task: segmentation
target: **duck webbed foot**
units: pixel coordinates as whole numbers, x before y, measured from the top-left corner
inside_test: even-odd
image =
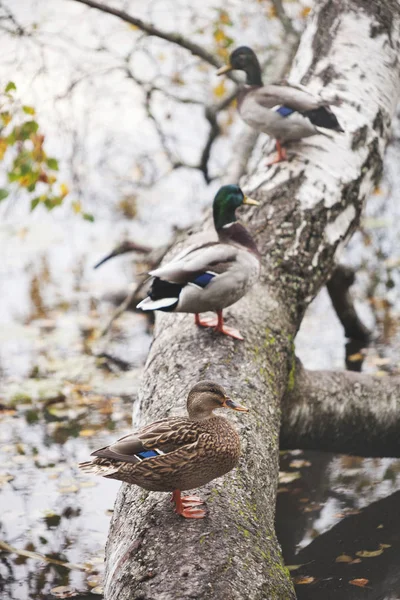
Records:
[[[206,510],[195,507],[204,503],[199,497],[195,496],[186,496],[182,497],[180,490],[175,490],[172,495],[171,501],[175,503],[175,512],[179,515],[185,518],[198,519],[204,518],[206,515]]]
[[[276,143],[277,154],[275,155],[270,159],[266,162],[266,166],[270,166],[277,163],[287,160],[287,154],[286,149],[282,147],[281,143],[277,140]]]
[[[234,339],[243,340],[244,338],[236,328],[230,327],[224,324],[223,316],[221,311],[217,311],[218,318],[212,317],[201,319],[197,313],[195,316],[195,324],[199,326],[208,327],[214,327],[215,331],[234,338]]]

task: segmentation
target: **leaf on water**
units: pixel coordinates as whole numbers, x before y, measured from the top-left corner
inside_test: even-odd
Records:
[[[93,436],[96,432],[96,430],[92,429],[83,429],[79,432],[79,436],[82,437],[89,437]]]
[[[80,483],[80,487],[82,488],[89,487],[94,487],[98,485],[98,482],[96,481],[84,481]]]
[[[369,558],[376,557],[382,554],[384,550],[384,548],[380,548],[380,549],[373,551],[362,550],[357,552],[355,554],[361,558]]]
[[[98,586],[96,587],[91,589],[91,593],[94,594],[99,595],[103,595],[104,593],[104,588],[102,586]]]
[[[364,357],[362,353],[354,353],[356,354],[349,355],[347,358],[348,361],[352,362],[356,362],[364,359]]]
[[[303,564],[299,564],[297,565],[286,565],[287,569],[291,572],[296,570],[305,565]]]
[[[380,548],[385,549],[389,548],[392,546],[389,544],[385,544],[381,543],[380,546]]]
[[[335,560],[336,563],[349,563],[353,562],[353,558],[351,556],[344,554],[340,554]]]
[[[73,484],[66,486],[62,486],[58,488],[58,492],[61,494],[75,493],[75,492],[79,491],[79,487],[75,484]]]
[[[7,473],[3,473],[5,474],[0,474],[0,486],[4,485],[5,484],[14,479],[14,476]]]
[[[50,593],[57,598],[68,598],[72,597],[77,596],[77,592],[76,589],[69,586],[58,586],[51,589]]]
[[[357,578],[359,579],[354,579],[349,581],[350,584],[360,587],[364,587],[368,582],[369,584],[369,580],[364,578]]]
[[[290,462],[289,467],[298,469],[303,467],[307,467],[311,466],[312,463],[311,462],[307,460],[295,459]]]
[[[315,578],[311,576],[297,576],[293,578],[293,582],[297,585],[304,585],[312,583],[315,581]]]
[[[299,471],[291,472],[281,472],[280,470],[279,475],[279,483],[290,483],[300,478],[301,478],[301,474]]]
[[[101,579],[99,575],[92,575],[87,578],[87,583],[89,587],[93,588],[98,587],[100,583],[100,579]]]
[[[8,92],[12,90],[16,90],[16,86],[14,82],[13,81],[9,81],[5,89],[5,92]]]

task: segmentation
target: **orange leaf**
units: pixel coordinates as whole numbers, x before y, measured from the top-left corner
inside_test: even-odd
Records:
[[[369,580],[364,578],[360,578],[358,579],[354,579],[349,581],[350,584],[360,587],[364,587],[368,582],[369,584]]]
[[[311,11],[311,7],[307,6],[301,10],[300,15],[302,18],[306,18],[310,12]]]
[[[293,582],[298,585],[309,584],[314,582],[315,580],[315,578],[311,576],[298,576],[293,578]]]

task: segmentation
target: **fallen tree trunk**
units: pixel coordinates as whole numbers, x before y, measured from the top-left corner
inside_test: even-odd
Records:
[[[281,447],[287,449],[299,448],[357,455],[371,457],[400,457],[400,377],[378,377],[350,372],[306,371],[299,362],[296,366],[294,387],[285,394],[282,403]]]
[[[335,111],[347,134],[330,139],[320,135],[295,145],[295,156],[288,164],[266,169],[262,161],[242,187],[263,203],[247,220],[263,257],[263,278],[247,297],[227,311],[229,321],[239,326],[246,339],[241,343],[195,328],[191,315],[157,315],[155,337],[145,368],[140,400],[143,423],[177,412],[184,407],[185,393],[201,378],[212,378],[226,386],[233,398],[241,399],[252,409],[249,414],[236,420],[244,447],[239,468],[221,480],[213,481],[201,494],[208,500],[209,517],[199,522],[186,522],[172,513],[167,495],[153,494],[123,484],[117,499],[106,551],[105,599],[110,600],[179,600],[217,598],[221,600],[289,600],[295,597],[288,571],[284,568],[274,530],[274,519],[278,466],[280,403],[286,388],[295,385],[294,339],[306,307],[332,273],[336,249],[357,226],[363,202],[381,175],[382,159],[392,117],[399,94],[399,58],[400,6],[393,0],[363,3],[359,0],[324,0],[310,21],[299,47],[291,77],[330,100],[339,95],[343,104]]]

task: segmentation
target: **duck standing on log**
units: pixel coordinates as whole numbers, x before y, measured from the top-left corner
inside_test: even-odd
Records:
[[[237,222],[235,212],[242,204],[258,205],[258,202],[246,197],[238,185],[227,185],[220,188],[214,199],[213,206],[214,224],[219,240],[206,243],[199,246],[192,246],[185,250],[170,262],[148,273],[153,277],[149,295],[137,307],[145,311],[156,310],[175,312],[194,313],[196,326],[215,327],[216,331],[240,340],[244,340],[239,331],[224,324],[222,310],[241,299],[258,279],[260,271],[260,255],[253,239],[244,226]],[[217,318],[200,318],[199,313],[212,311],[217,313]]]
[[[187,400],[188,417],[171,417],[160,420],[122,438],[110,445],[93,452],[94,460],[78,464],[84,472],[91,473],[137,485],[149,491],[172,492],[172,500],[175,504],[175,512],[185,518],[198,519],[204,518],[206,514],[204,509],[198,507],[205,503],[196,496],[181,497],[181,490],[188,490],[202,486],[216,478],[223,476],[237,465],[240,454],[240,441],[238,433],[228,420],[213,413],[216,408],[229,408],[237,411],[248,412],[247,408],[235,402],[228,397],[223,387],[216,383],[206,380],[198,383],[190,390]]]
[[[321,98],[312,94],[301,88],[287,84],[283,85],[263,85],[260,65],[256,55],[252,49],[245,46],[241,46],[232,52],[229,59],[229,64],[219,69],[216,74],[221,75],[233,70],[243,70],[247,74],[246,83],[240,90],[238,96],[238,111],[242,119],[251,127],[256,130],[267,134],[276,139],[277,156],[268,162],[269,166],[287,159],[286,151],[282,146],[285,142],[294,141],[317,134],[328,135],[322,129],[344,132],[335,115],[327,103]]]

